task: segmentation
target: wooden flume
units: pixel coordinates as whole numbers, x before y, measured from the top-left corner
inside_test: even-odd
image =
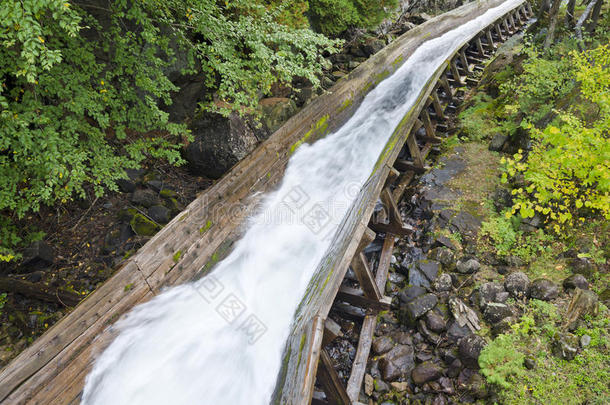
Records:
[[[315,99],[215,184],[203,193],[121,266],[113,276],[0,371],[0,404],[79,404],[86,375],[90,371],[95,354],[104,349],[115,336],[110,326],[121,316],[136,305],[150,299],[160,292],[161,288],[194,280],[205,274],[231,250],[231,246],[241,235],[246,218],[253,212],[257,201],[251,197],[272,190],[282,177],[291,154],[302,142],[312,142],[341,127],[360,105],[365,95],[383,79],[396,70],[420,45],[449,31],[501,4],[503,0],[484,0],[470,3],[435,18],[407,32],[342,79],[327,93]],[[402,223],[395,207],[414,175],[425,170],[424,162],[433,145],[440,141],[434,130],[442,127],[442,115],[455,109],[456,88],[468,79],[467,70],[474,62],[471,54],[474,49],[480,58],[488,56],[508,33],[505,17],[479,33],[480,45],[463,49],[466,62],[460,61],[462,54],[450,60],[448,66],[435,74],[423,94],[393,136],[348,218],[341,226],[342,239],[337,240],[329,257],[316,273],[307,294],[297,312],[291,335],[285,350],[285,359],[274,396],[275,403],[304,404],[310,402],[316,375],[327,381],[321,383],[337,401],[355,401],[360,390],[376,320],[375,312],[389,305],[383,294],[395,236],[412,231]],[[341,390],[331,368],[318,372],[318,361],[328,365],[322,346],[341,334],[340,328],[326,316],[339,291],[343,299],[368,307],[364,320],[354,366],[347,386]],[[359,254],[376,231],[386,233],[379,265],[374,271]],[[340,285],[347,269],[354,261],[362,291],[340,290]],[[388,208],[386,222],[370,222],[374,204],[381,194]],[[516,26],[522,23],[532,14],[528,4],[521,1],[511,13]],[[397,162],[396,158],[406,141],[413,160]],[[415,135],[422,126],[425,135]],[[175,261],[177,251],[180,259]]]

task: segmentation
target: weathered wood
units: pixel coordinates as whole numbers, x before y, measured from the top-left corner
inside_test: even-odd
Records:
[[[454,91],[449,84],[446,77],[445,73],[440,79],[439,81],[440,85],[443,89],[446,95],[446,97],[450,102],[453,97],[454,93]]]
[[[460,74],[457,67],[456,59],[453,59],[449,64],[452,78],[456,85],[460,86],[465,84],[463,77]]]
[[[493,40],[491,29],[486,29],[485,32],[485,34],[487,41],[486,45],[490,51],[491,51],[495,50],[496,46]]]
[[[424,125],[427,137],[433,139],[435,138],[435,134],[436,132],[433,125],[429,115],[427,111],[425,109],[421,111],[420,117]]]
[[[322,347],[324,347],[337,338],[343,336],[340,325],[330,318],[327,318],[324,323],[324,332],[323,336]]]
[[[435,88],[435,92],[434,90],[431,95],[431,100],[430,100],[435,111],[437,117],[444,120],[446,118],[444,115],[444,110],[442,105],[438,96],[438,93]]]
[[[49,286],[39,283],[34,283],[24,280],[7,277],[2,277],[0,280],[0,291],[17,293],[29,298],[33,298],[69,307],[77,305],[81,299],[81,296],[76,293],[62,289]]]
[[[412,132],[407,139],[407,145],[415,166],[420,167],[424,167],[424,161],[421,155],[421,153],[416,141],[414,132]]]
[[[358,399],[364,376],[372,342],[372,338],[376,323],[377,315],[368,315],[364,318],[360,332],[360,337],[349,380],[347,386],[347,393],[351,401],[357,401]]]
[[[397,159],[394,164],[396,168],[397,168],[401,171],[412,171],[418,174],[421,174],[425,172],[427,168],[426,166],[422,167],[415,166],[415,165],[408,161],[401,159]]]
[[[477,48],[478,55],[482,58],[485,57],[486,54],[481,41],[481,37],[479,36],[478,35],[475,41]]]
[[[372,299],[364,295],[361,290],[343,286],[340,288],[336,296],[336,300],[345,302],[357,307],[367,310],[381,311],[390,309],[391,301],[390,297],[380,297],[380,299]]]
[[[331,359],[327,352],[323,348],[320,357],[319,371],[318,369],[319,380],[324,387],[325,391],[329,398],[331,404],[342,405],[350,405],[351,401],[337,373],[334,369]]]
[[[374,277],[369,267],[368,261],[363,253],[358,253],[353,259],[351,265],[352,268],[366,297],[377,301],[381,300],[382,296],[375,282]]]

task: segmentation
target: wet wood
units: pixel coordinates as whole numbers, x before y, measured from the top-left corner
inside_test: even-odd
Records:
[[[345,286],[340,288],[335,299],[366,310],[382,311],[390,309],[391,299],[388,297],[380,297],[380,299],[372,299],[364,295],[361,290]]]
[[[374,277],[369,267],[368,261],[363,253],[359,253],[352,260],[351,266],[366,297],[376,301],[381,300],[382,296],[375,282]]]
[[[322,347],[326,346],[334,340],[339,337],[343,336],[340,325],[330,318],[327,318],[324,323],[324,331],[323,336]]]
[[[324,387],[326,393],[329,397],[331,404],[340,405],[350,405],[351,401],[336,371],[334,370],[331,359],[326,350],[322,350],[320,358],[320,363],[318,372],[319,376],[319,380]]]

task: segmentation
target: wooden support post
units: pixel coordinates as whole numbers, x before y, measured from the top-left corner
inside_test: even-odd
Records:
[[[451,60],[450,64],[450,68],[453,79],[458,85],[463,85],[465,84],[457,68],[456,63],[456,58],[455,58]]]
[[[448,100],[451,101],[454,93],[448,82],[446,77],[447,73],[446,71],[445,73],[439,80],[439,82],[445,93]]]
[[[493,52],[495,50],[496,46],[494,43],[492,35],[491,29],[487,29],[486,28],[485,33],[487,40],[487,46],[489,50]]]
[[[407,138],[406,143],[412,157],[415,166],[422,168],[424,167],[424,162],[421,156],[421,153],[416,141],[415,137],[415,133],[416,132],[412,131]]]
[[[423,174],[429,168],[425,167],[417,167],[411,163],[405,160],[399,159],[397,159],[394,164],[399,170],[404,171],[412,171],[418,174]]]
[[[465,50],[463,47],[459,52],[459,58],[463,68],[466,75],[467,75],[473,72],[472,71],[470,67],[470,65],[465,54]]]
[[[481,58],[485,57],[485,52],[481,41],[481,37],[479,36],[477,36],[477,38],[475,40],[476,45],[478,54]]]
[[[368,262],[364,254],[360,252],[352,259],[351,266],[366,297],[377,301],[381,300],[382,296],[375,283],[374,277],[368,264]]]
[[[421,113],[420,116],[425,128],[427,136],[430,138],[435,138],[435,130],[428,113],[425,108]]]
[[[382,297],[378,300],[370,298],[364,295],[361,290],[343,286],[338,292],[336,298],[338,301],[342,301],[357,307],[367,310],[380,311],[389,310],[391,305],[391,297]]]
[[[326,346],[334,340],[339,337],[343,336],[340,325],[331,319],[327,318],[324,323],[324,332],[322,344],[322,348]]]
[[[396,203],[393,198],[392,194],[389,189],[385,188],[381,193],[380,197],[385,208],[388,214],[389,224],[379,223],[371,223],[369,227],[377,232],[390,233],[398,235],[408,235],[414,232],[413,228],[404,224],[401,217],[400,212]],[[409,138],[413,136],[412,132]]]
[[[384,188],[394,183],[395,180],[400,176],[400,172],[394,167],[386,163],[389,169],[389,172],[384,185]]]
[[[401,215],[397,205],[389,189],[385,188],[380,194],[380,198],[388,214],[390,222],[400,226],[402,226],[403,223]]]
[[[318,367],[318,379],[323,387],[331,404],[338,405],[350,405],[351,403],[350,399],[345,389],[342,384],[341,380],[334,368],[330,357],[325,349],[322,349],[320,356],[320,361]]]
[[[435,111],[436,115],[439,119],[446,119],[443,107],[438,96],[438,93],[435,88],[435,90],[433,90],[430,97],[431,97],[431,102]]]
[[[498,38],[500,42],[504,42],[505,40],[505,38],[503,34],[501,29],[500,24],[496,23],[494,27]]]
[[[508,18],[509,16],[509,20],[514,31],[516,31],[518,30],[518,26],[515,21],[513,13],[509,13]]]
[[[357,248],[356,253],[360,253],[365,248],[375,239],[376,235],[374,231],[367,227],[365,230],[363,235]]]
[[[509,26],[507,21],[507,17],[505,16],[502,20],[501,25],[505,30],[507,34],[507,36],[509,36],[513,33],[511,28]]]

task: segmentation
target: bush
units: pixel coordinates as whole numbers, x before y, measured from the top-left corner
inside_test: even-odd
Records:
[[[489,383],[496,384],[503,388],[511,388],[510,382],[511,377],[520,375],[523,371],[523,363],[525,356],[515,349],[515,343],[511,335],[500,335],[484,348],[481,353],[478,361],[481,368],[481,372],[486,378]]]
[[[318,31],[328,35],[337,35],[343,32],[350,27],[369,28],[373,28],[378,24],[392,11],[397,7],[398,0],[383,0],[379,1],[369,0],[309,0],[310,15],[313,27]]]
[[[203,75],[216,100],[209,99],[201,108],[227,114],[232,111],[243,112],[255,106],[261,91],[267,93],[274,82],[290,83],[295,76],[307,78],[316,86],[323,62],[322,53],[335,51],[338,43],[306,29],[292,28],[277,21],[296,26],[303,26],[304,2],[279,7],[274,0],[265,6],[242,0],[220,3],[210,0],[169,0],[164,2],[108,0],[102,8],[88,4],[63,0],[38,0],[32,1],[4,0],[0,12],[0,221],[3,229],[0,242],[0,260],[9,260],[21,239],[9,224],[44,205],[67,202],[75,196],[86,197],[86,187],[99,197],[107,190],[117,190],[115,181],[126,176],[123,168],[137,168],[145,158],[163,159],[175,164],[183,163],[179,151],[181,140],[189,137],[184,124],[170,122],[167,114],[158,106],[171,103],[170,92],[177,90],[165,73],[176,61],[178,52],[186,56],[182,72]],[[299,15],[290,20],[291,9]]]
[[[610,52],[608,44],[584,53],[572,52],[569,62],[573,68],[567,70],[571,75],[559,82],[576,79],[580,85],[582,101],[581,110],[573,108],[569,111],[555,111],[559,116],[542,130],[528,124],[533,142],[533,147],[527,157],[521,152],[508,159],[503,160],[504,167],[503,182],[514,176],[524,176],[525,186],[514,189],[515,203],[508,215],[517,213],[524,218],[533,217],[536,212],[545,215],[553,224],[553,229],[560,234],[577,221],[584,222],[587,215],[600,214],[610,220],[610,143],[608,139],[610,128]],[[546,91],[540,94],[557,98],[557,93]],[[525,73],[524,83],[529,83],[527,78],[536,73]],[[538,93],[534,92],[527,99],[536,99]]]

